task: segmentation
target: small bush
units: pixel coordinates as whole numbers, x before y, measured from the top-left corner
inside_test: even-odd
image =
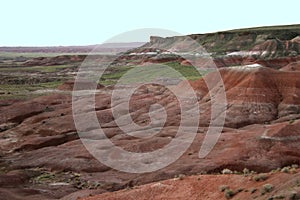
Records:
[[[254,175],[253,180],[258,182],[259,181],[263,181],[267,180],[268,176],[265,174],[260,174],[255,176]]]
[[[244,168],[243,171],[244,175],[248,175],[250,172],[250,170],[246,168]]]
[[[299,199],[299,195],[298,197],[297,192],[294,191],[290,193],[288,197],[289,200],[295,200]]]
[[[183,180],[185,176],[184,174],[179,174],[178,177],[179,180]]]
[[[258,190],[256,188],[252,188],[249,190],[252,195],[254,193]]]
[[[219,190],[220,192],[224,192],[225,190],[229,189],[229,186],[225,185],[221,185],[220,187],[219,185]]]
[[[295,169],[299,168],[299,165],[297,164],[293,164],[291,167]]]
[[[222,172],[222,174],[233,174],[233,172],[231,170],[227,169],[223,169]]]
[[[224,193],[224,196],[228,199],[232,198],[235,194],[231,189],[226,189]]]
[[[263,184],[262,193],[267,193],[272,191],[274,187],[272,184],[265,184],[264,186]]]
[[[299,187],[300,187],[300,180],[296,180],[295,183],[296,186]]]
[[[285,173],[289,173],[290,171],[290,167],[283,167],[281,170],[281,172]]]
[[[236,192],[236,193],[240,193],[240,192],[244,191],[244,188],[238,188]]]
[[[285,196],[283,195],[277,195],[272,197],[274,199],[285,199]]]
[[[289,121],[289,124],[292,124],[296,121],[293,119]]]

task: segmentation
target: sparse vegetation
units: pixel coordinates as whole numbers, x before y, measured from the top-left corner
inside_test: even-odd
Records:
[[[222,172],[222,174],[234,174],[232,173],[234,172],[229,169],[223,169]]]
[[[238,193],[242,192],[243,190],[244,192],[244,188],[239,188],[235,191],[231,189],[230,188],[229,186],[225,185],[221,185],[220,187],[219,185],[219,190],[220,192],[224,192],[224,196],[228,199],[232,198],[232,197]]]
[[[237,193],[244,191],[244,188],[238,188],[236,192]]]
[[[250,174],[250,170],[246,168],[243,169],[243,174],[246,176]]]
[[[10,67],[0,68],[1,71],[6,72],[44,72],[48,73],[55,72],[59,71],[63,69],[76,67],[77,66],[69,65],[54,65],[52,66],[41,66],[23,67]]]
[[[178,72],[178,74],[173,73],[171,74],[169,70],[166,68],[157,66],[157,70],[153,70],[153,66],[149,74],[146,70],[150,70],[150,68],[144,67],[138,67],[136,68],[133,76],[129,75],[125,78],[129,79],[123,81],[134,82],[150,80],[151,80],[156,77],[161,77],[178,78],[182,79],[183,77],[188,80],[195,80],[199,79],[203,75],[209,72],[203,70],[202,69],[201,74],[192,66],[184,66],[177,62],[168,62],[166,63],[162,63],[159,65],[164,65],[170,67]],[[116,84],[119,79],[127,72],[135,67],[136,66],[113,66],[109,67],[101,78],[99,82],[100,84],[107,85],[112,85]],[[140,74],[137,77],[136,74]],[[157,72],[158,73],[153,73],[153,72]]]
[[[285,196],[283,195],[275,195],[277,196],[274,196],[271,198],[275,200],[276,199],[285,199]]]
[[[167,62],[166,65],[171,67],[175,70],[180,73],[188,80],[196,80],[200,78],[204,75],[208,73],[210,71],[200,70],[198,71],[194,66],[184,66],[177,62]],[[199,72],[200,71],[200,74]]]
[[[295,168],[291,168],[290,171],[290,173],[294,174],[298,172],[297,171]]]
[[[224,196],[228,199],[232,198],[235,194],[231,189],[226,189],[224,192]]]
[[[35,94],[29,92],[31,92],[39,90],[45,90],[45,93],[47,93],[46,91],[49,89],[54,89],[61,84],[62,84],[62,81],[51,81],[53,82],[49,82],[34,84],[4,84],[0,85],[0,92],[2,93],[0,97],[0,99],[7,99],[11,98],[18,99],[24,99],[31,97],[35,97],[40,95],[42,95],[37,93]]]
[[[296,121],[293,119],[289,121],[289,124],[292,124]]]
[[[55,179],[55,174],[50,172],[43,172],[42,174],[34,178],[33,181],[35,183],[50,182]]]
[[[297,164],[292,164],[291,167],[295,169],[299,168],[299,165]]]
[[[183,180],[185,176],[186,175],[180,174],[178,177],[179,180]]]
[[[185,176],[184,174],[178,174],[180,175],[175,175],[175,177],[174,178],[178,180],[183,180]]]
[[[41,174],[37,176],[32,178],[31,182],[34,184],[48,184],[53,185],[57,184],[66,185],[72,185],[76,188],[81,189],[96,189],[102,186],[100,182],[92,181],[87,181],[83,179],[80,177],[81,175],[77,173],[69,172],[50,172],[42,169],[38,169],[42,171],[37,171],[35,172]]]
[[[255,175],[253,178],[253,180],[258,182],[259,181],[263,181],[267,180],[268,176],[265,174],[257,174],[259,175]]]
[[[289,173],[291,168],[289,166],[287,167],[283,167],[281,170],[281,172],[285,173]]]
[[[219,185],[219,191],[223,192],[227,189],[229,189],[229,186],[225,185],[221,185],[220,187]]]
[[[274,187],[272,184],[266,184],[262,186],[261,194],[263,194],[268,193],[272,191]]]
[[[258,190],[255,188],[250,188],[249,190],[251,194],[253,194]]]
[[[297,200],[300,198],[300,194],[299,196],[298,193],[295,191],[293,191],[288,195],[288,199],[291,200]]]

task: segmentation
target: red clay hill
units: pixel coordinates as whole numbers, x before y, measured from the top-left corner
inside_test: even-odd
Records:
[[[228,104],[227,115],[222,135],[211,153],[204,159],[198,159],[198,152],[207,130],[207,123],[210,119],[209,100],[208,95],[202,80],[190,82],[202,97],[198,104],[203,111],[197,135],[192,145],[188,150],[179,160],[167,167],[156,172],[145,174],[128,174],[116,171],[100,163],[88,153],[79,139],[74,125],[71,107],[71,96],[67,94],[53,94],[49,96],[44,96],[23,102],[14,103],[1,107],[1,141],[2,162],[3,169],[9,172],[0,176],[2,189],[12,199],[20,198],[31,199],[36,195],[40,198],[60,198],[80,189],[98,189],[87,192],[101,192],[117,190],[130,186],[143,184],[170,178],[180,174],[190,175],[200,173],[213,173],[220,172],[225,168],[241,171],[245,168],[260,172],[265,172],[288,165],[299,163],[300,151],[299,143],[300,117],[300,100],[299,96],[300,72],[279,71],[259,66],[255,67],[245,66],[220,69],[220,72],[225,85]],[[176,133],[176,127],[178,123],[179,114],[174,114],[170,116],[163,130],[152,138],[144,139],[129,137],[120,130],[114,122],[110,108],[110,94],[106,91],[100,91],[96,96],[97,101],[95,110],[105,132],[110,139],[117,145],[131,151],[144,152],[162,147],[168,143]],[[174,98],[171,93],[160,86],[155,85],[134,95],[131,100],[132,116],[136,123],[143,124],[147,118],[147,111],[154,97],[160,99],[159,102],[167,108],[167,112],[175,113]],[[58,192],[55,184],[61,184]],[[86,113],[92,112],[87,106]],[[213,77],[215,72],[206,75]],[[163,91],[158,94],[156,91]]]

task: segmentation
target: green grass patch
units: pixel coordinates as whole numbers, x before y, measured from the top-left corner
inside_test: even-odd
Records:
[[[4,84],[0,85],[0,98],[1,100],[6,99],[25,99],[38,96],[43,95],[43,93],[37,94],[32,92],[39,90],[55,89],[55,88],[63,83],[62,81],[55,81],[51,82],[48,82],[36,84],[10,84]],[[47,91],[45,91],[44,94],[47,94]]]
[[[67,68],[76,67],[73,65],[55,65],[51,66],[42,66],[24,67],[12,67],[0,68],[0,71],[5,72],[15,72],[19,71],[26,72],[42,72],[49,73],[54,72]]]
[[[18,57],[30,58],[45,57],[53,57],[65,55],[111,55],[114,53],[108,52],[90,52],[92,53],[86,52],[66,53],[54,53],[36,52],[6,52],[0,51],[0,58],[9,59],[14,59]]]
[[[115,85],[120,78],[128,71],[134,67],[132,66],[110,66],[102,76],[99,82],[100,84],[105,85]]]
[[[200,78],[209,72],[208,70],[204,70],[198,69],[198,70],[193,66],[189,66],[181,65],[180,63],[176,62],[166,62],[168,63],[163,63],[171,67],[177,71],[182,74],[182,76],[186,78],[188,80],[196,80]]]
[[[210,71],[204,70],[198,70],[192,66],[184,66],[177,62],[166,62],[168,63],[156,64],[151,64],[143,66],[135,67],[137,66],[114,66],[109,68],[100,79],[99,83],[105,85],[112,85],[116,84],[118,80],[122,77],[122,83],[124,84],[142,82],[152,81],[156,79],[163,78],[177,78],[183,80],[185,79],[190,80],[196,80],[200,78],[204,75]]]
[[[51,89],[55,88],[59,85],[62,84],[62,81],[54,81],[52,82],[48,82],[36,84],[4,84],[0,85],[0,91],[11,92],[29,91],[34,91],[42,89]]]

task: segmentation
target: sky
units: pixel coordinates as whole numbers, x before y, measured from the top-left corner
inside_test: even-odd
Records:
[[[2,0],[0,3],[0,46],[38,46],[81,45],[100,44],[111,40],[114,36],[137,29],[165,29],[177,33],[184,34],[205,33],[232,29],[262,26],[293,24],[300,24],[300,16],[299,14],[300,0],[273,1],[269,0],[254,0],[248,1],[236,0],[186,0],[182,1],[170,0],[153,0],[149,1],[135,0],[76,0]],[[148,40],[148,36],[144,38],[134,37],[133,40]]]

